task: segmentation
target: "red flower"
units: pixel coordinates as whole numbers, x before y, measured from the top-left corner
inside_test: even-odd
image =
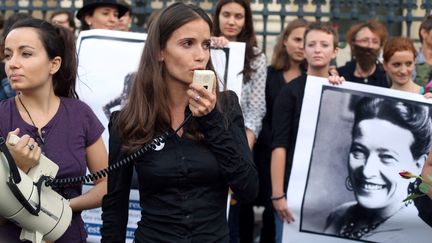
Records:
[[[408,179],[414,178],[418,177],[416,176],[410,172],[406,171],[402,171],[404,172],[399,172],[399,175],[405,179]]]

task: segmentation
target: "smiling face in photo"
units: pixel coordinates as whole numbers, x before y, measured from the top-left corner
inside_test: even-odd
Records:
[[[410,149],[414,141],[413,135],[409,130],[396,125],[386,120],[374,118],[360,121],[356,126],[353,135],[353,140],[349,155],[349,174],[355,195],[359,204],[365,208],[372,209],[399,208],[403,200],[407,195],[407,189],[410,181],[400,178],[398,173],[402,171],[417,171],[416,162]]]

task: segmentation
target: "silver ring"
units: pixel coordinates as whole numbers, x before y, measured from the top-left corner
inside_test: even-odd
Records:
[[[35,146],[34,144],[29,145],[28,143],[27,145],[30,150],[32,150],[36,147]]]
[[[201,97],[199,95],[194,99],[197,101],[199,101]]]

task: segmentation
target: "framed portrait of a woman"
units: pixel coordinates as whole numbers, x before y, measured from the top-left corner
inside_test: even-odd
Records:
[[[339,86],[329,85],[326,79],[308,77],[303,104],[290,180],[287,195],[288,202],[297,220],[292,224],[285,224],[282,242],[421,242],[432,238],[432,228],[421,219],[413,203],[403,201],[409,194],[417,190],[418,184],[415,180],[405,180],[398,173],[405,170],[419,175],[432,145],[432,126],[431,113],[432,103],[421,95],[347,82]]]

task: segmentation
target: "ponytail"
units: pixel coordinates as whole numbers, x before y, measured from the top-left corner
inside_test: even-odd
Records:
[[[53,26],[56,28],[57,32],[62,39],[64,44],[64,49],[61,58],[62,60],[60,68],[53,76],[53,81],[54,91],[57,96],[60,96],[74,98],[78,98],[78,95],[75,90],[77,73],[78,64],[78,60],[76,50],[75,37],[72,32],[61,26]],[[49,58],[54,58],[53,56]]]
[[[63,97],[78,98],[75,88],[76,82],[78,62],[75,45],[75,38],[73,33],[62,27],[53,25],[46,21],[34,18],[30,18],[28,19],[24,19],[17,22],[12,26],[8,32],[12,31],[13,29],[26,27],[35,28],[39,34],[42,43],[47,53],[49,59],[51,60],[57,57],[61,57],[61,65],[58,71],[53,76],[53,86],[55,95]]]

